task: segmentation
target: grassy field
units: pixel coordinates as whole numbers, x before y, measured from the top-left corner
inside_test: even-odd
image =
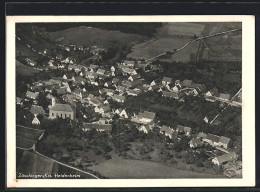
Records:
[[[111,159],[98,164],[91,167],[92,170],[99,172],[103,175],[109,178],[114,179],[142,179],[165,178],[219,178],[224,177],[220,175],[216,175],[205,173],[200,173],[192,171],[179,169],[174,167],[170,167],[163,164],[155,162],[138,160],[124,159],[114,154]]]
[[[242,58],[242,36],[241,32],[237,32],[233,33],[228,33],[225,35],[218,36],[207,39],[204,40],[209,49],[213,54],[209,54],[209,59],[213,59],[230,60],[241,60]]]
[[[39,71],[30,67],[20,64],[16,62],[16,75],[20,74],[22,76],[32,76],[38,73],[39,73]]]
[[[103,30],[96,28],[94,28],[83,26],[79,27],[71,28],[65,30],[54,32],[49,33],[49,35],[52,40],[56,40],[60,39],[60,44],[72,44],[89,46],[96,45],[106,48],[112,43],[110,42],[116,41],[123,44],[125,43],[129,43],[142,40],[145,39],[142,35],[128,34],[117,31],[111,31]]]
[[[127,55],[127,58],[146,59],[148,59],[158,55],[165,52],[180,48],[181,47],[189,41],[191,40],[191,38],[169,37],[165,38],[160,38],[156,40],[151,41],[138,44],[133,46],[132,48],[132,52]],[[199,43],[195,43],[191,44],[186,48],[179,52],[174,54],[171,58],[172,61],[188,61],[190,57],[190,54],[193,54],[197,52],[198,47]]]
[[[205,27],[205,25],[201,23],[196,23],[172,22],[168,22],[170,23],[166,23],[158,30],[157,35],[160,36],[188,36],[193,37],[194,35],[199,36],[203,31]]]

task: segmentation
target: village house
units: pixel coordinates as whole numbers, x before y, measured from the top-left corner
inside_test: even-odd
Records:
[[[37,64],[37,62],[32,60],[33,59],[25,58],[26,63],[31,66],[36,66]]]
[[[22,98],[18,97],[16,97],[16,104],[20,105],[24,105],[23,104]]]
[[[125,101],[125,96],[120,96],[122,95],[113,94],[115,95],[111,96],[112,99],[117,102],[122,103]]]
[[[142,112],[138,112],[140,113],[138,115],[134,115],[131,120],[132,121],[137,123],[141,123],[146,124],[153,122],[155,118],[155,113],[146,111]]]
[[[133,87],[132,86],[132,82],[128,80],[123,80],[121,83],[121,85],[127,88]]]
[[[106,132],[110,133],[112,129],[112,124],[105,124],[89,123],[83,123],[83,127],[82,130],[84,131],[88,131],[92,129],[95,129],[100,132],[106,131]]]
[[[208,134],[206,138],[203,138],[203,141],[208,143],[212,146],[217,146],[220,138],[219,136],[211,134]]]
[[[100,75],[105,75],[103,74],[107,71],[106,70],[99,68],[96,73]]]
[[[207,134],[206,134],[202,132],[200,132],[197,136],[197,138],[203,139],[202,140],[207,138]]]
[[[74,110],[72,108],[69,104],[57,104],[54,97],[52,99],[52,104],[50,108],[49,109],[49,117],[50,119],[54,119],[58,117],[64,118],[68,118],[67,117],[71,119],[72,121],[75,117]]]
[[[91,71],[89,72],[93,72],[98,71],[96,70],[100,67],[97,65],[92,64],[87,68]]]
[[[163,77],[162,82],[162,83],[164,86],[168,85],[172,82],[172,78],[167,77]]]
[[[101,93],[105,93],[106,95],[110,96],[114,95],[115,90],[111,89],[103,88],[105,89],[100,90]]]
[[[148,84],[143,84],[143,81],[144,80],[138,79],[135,80],[131,82],[131,87],[134,88],[141,85],[146,86],[147,86],[147,90],[149,86]]]
[[[135,63],[135,61],[129,60],[125,60],[121,63],[124,65],[127,65],[129,67],[134,67]]]
[[[134,70],[136,69],[126,68],[122,68],[123,75],[135,75],[138,73]]]
[[[137,129],[141,132],[145,132],[143,133],[148,134],[148,132],[152,130],[151,126],[147,124],[146,125],[142,125]]]
[[[187,136],[191,136],[192,129],[190,127],[180,126],[182,125],[177,125],[176,132],[179,133],[183,133]]]
[[[131,89],[130,89],[126,91],[128,95],[134,96],[138,96],[140,92],[140,91],[135,90]]]
[[[32,124],[39,125],[40,125],[40,121],[38,117],[36,116],[38,115],[34,115],[34,117],[32,121]]]
[[[26,93],[26,97],[31,99],[35,99],[33,100],[37,99],[37,98],[39,94],[39,92],[35,92],[27,91]]]
[[[137,75],[130,75],[128,78],[129,81],[133,81],[141,78],[141,75],[139,74],[135,74]]]
[[[118,78],[113,78],[112,81],[113,84],[118,84],[119,80]]]
[[[81,70],[81,66],[80,66],[69,64],[68,69],[70,71],[74,69],[76,73],[77,72],[80,72]]]
[[[94,72],[86,71],[85,73],[85,77],[90,79],[94,79],[98,77],[98,74]]]
[[[217,98],[221,101],[225,101],[223,102],[229,101],[230,97],[230,95],[228,94],[220,93],[219,97]]]
[[[108,81],[104,83],[104,87],[108,87],[107,88],[112,86],[112,82],[110,81]]]
[[[214,164],[219,166],[224,164],[228,162],[235,161],[236,161],[238,156],[237,155],[235,152],[231,152],[231,153],[226,154],[219,156],[218,156],[213,159],[212,160],[212,161]]]
[[[179,100],[183,94],[182,92],[172,92],[162,91],[162,96],[164,97],[173,98]]]
[[[230,138],[229,138],[222,136],[221,136],[219,140],[217,145],[224,148],[224,149],[228,149],[229,148],[230,142],[231,141]]]
[[[128,118],[128,116],[125,110],[126,109],[118,108],[120,109],[116,109],[114,113],[117,114],[122,118]]]
[[[172,134],[173,136],[174,130],[173,129],[164,125],[160,128],[160,133],[166,135],[164,136],[168,136],[171,140],[172,138]]]
[[[111,72],[115,72],[115,67],[113,66],[110,68]]]
[[[124,93],[125,91],[125,87],[120,85],[118,85],[116,89],[116,91],[121,92],[119,93]]]
[[[108,100],[106,100],[102,103],[105,105],[109,105],[109,104]]]
[[[185,79],[182,83],[181,81],[181,86],[184,87],[192,87],[193,82],[191,81],[193,80],[189,80]]]
[[[57,94],[62,95],[66,94],[67,90],[67,88],[65,87],[57,89],[56,88]]]
[[[218,93],[218,89],[216,87],[212,89],[205,94],[207,96],[214,96]]]
[[[202,146],[203,144],[202,139],[200,138],[197,138],[190,140],[189,143],[190,148],[193,148],[194,149]]]
[[[102,105],[102,102],[98,99],[92,95],[90,93],[89,96],[87,98],[90,105],[97,106]]]
[[[192,88],[194,88],[193,91],[193,95],[197,96],[199,93],[203,92],[206,88],[204,84],[194,84],[196,83],[192,84]]]
[[[96,106],[94,109],[95,112],[98,113],[102,114],[107,113],[111,111],[111,108],[107,105],[99,105],[101,106]]]

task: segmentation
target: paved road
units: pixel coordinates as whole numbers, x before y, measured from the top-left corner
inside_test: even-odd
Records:
[[[239,93],[242,89],[241,87],[238,92],[232,97],[227,105],[216,115],[210,123],[211,124],[215,121],[222,112],[231,104],[233,100]]]

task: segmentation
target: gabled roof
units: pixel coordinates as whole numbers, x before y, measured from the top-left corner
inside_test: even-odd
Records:
[[[142,112],[139,112],[138,117],[141,118],[145,118],[153,120],[155,117],[155,113],[146,111]]]
[[[230,138],[229,138],[222,136],[221,136],[219,140],[219,142],[226,144],[228,144],[230,142]]]
[[[139,93],[139,91],[130,89],[126,92],[129,94],[134,94],[138,95]]]
[[[98,68],[100,66],[96,65],[90,64],[89,68],[94,69]]]
[[[139,79],[137,79],[131,82],[131,86],[134,87],[134,86],[142,84],[143,81]]]
[[[107,93],[114,93],[116,91],[112,89],[103,88],[103,91]]]
[[[208,135],[202,132],[200,132],[197,137],[198,138],[200,138],[205,139],[207,136]]]
[[[125,99],[125,96],[121,96],[121,95],[114,94],[112,97],[115,99],[122,101],[126,100]]]
[[[68,104],[56,104],[50,108],[50,110],[59,111],[73,112],[73,111],[72,107]]]
[[[216,95],[214,94],[218,93],[218,89],[215,87],[209,91],[212,95]]]
[[[97,73],[103,74],[107,71],[106,70],[99,68],[97,71]]]
[[[172,135],[174,132],[174,130],[164,125],[163,125],[160,130],[161,132],[165,132],[165,134],[167,134]]]
[[[131,65],[135,64],[135,61],[129,60],[124,60],[125,65],[126,64],[130,64]]]
[[[103,112],[107,112],[111,111],[111,110],[110,106],[106,105],[103,105],[99,107],[101,108],[105,111]]]
[[[83,123],[84,128],[91,129],[103,130],[107,131],[111,131],[112,129],[112,124],[102,124],[88,123]]]
[[[129,68],[122,68],[122,71],[126,73],[132,73],[136,70]]]
[[[204,91],[206,88],[204,84],[192,84],[192,86],[190,87],[197,88],[200,90],[198,91]]]
[[[176,131],[183,132],[191,132],[191,128],[190,127],[180,126],[182,125],[177,125]]]
[[[221,156],[216,157],[216,158],[220,164],[222,163],[236,159],[237,156],[235,152],[230,152],[232,153],[225,154]]]
[[[171,83],[172,82],[172,78],[167,77],[163,77],[162,81],[163,81]]]
[[[183,94],[180,92],[170,92],[164,91],[163,90],[162,95],[166,97],[177,98],[181,98],[179,97]]]
[[[135,74],[137,75],[131,75],[131,76],[134,80],[137,79],[141,78],[141,75],[139,74]]]
[[[200,138],[194,138],[196,139],[192,139],[189,143],[195,147],[201,146],[202,144],[202,142]]]
[[[206,138],[208,140],[210,140],[214,142],[219,142],[220,137],[216,135],[210,134],[208,134]]]
[[[147,132],[151,130],[151,128],[147,123],[146,125],[142,125],[137,129],[140,131],[143,129],[145,129]]]
[[[228,100],[230,99],[230,95],[228,94],[226,94],[220,93],[219,97],[223,99]]]
[[[112,81],[114,83],[116,83],[120,80],[117,78],[113,78]]]
[[[38,97],[39,93],[37,92],[34,93],[34,92],[27,91],[26,94],[28,97],[36,99]]]
[[[36,105],[32,105],[30,111],[32,114],[40,114],[44,115],[45,113],[44,109],[40,106]]]
[[[192,80],[188,80],[186,79],[182,82],[182,86],[189,87],[193,86],[192,85]]]
[[[66,92],[67,87],[66,89],[65,87],[63,88],[56,89],[58,94],[65,94]]]

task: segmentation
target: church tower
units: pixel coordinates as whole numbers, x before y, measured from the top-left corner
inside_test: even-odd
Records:
[[[55,98],[56,97],[52,97],[52,107],[55,106],[56,103]]]

